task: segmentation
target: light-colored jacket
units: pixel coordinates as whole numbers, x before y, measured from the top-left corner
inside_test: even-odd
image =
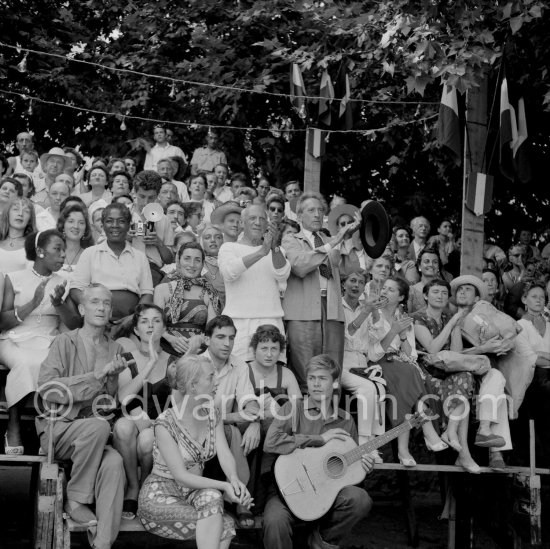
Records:
[[[325,261],[327,254],[321,251],[316,251],[302,231],[298,233],[286,235],[281,243],[291,267],[291,273],[288,279],[287,286],[283,302],[283,308],[285,315],[285,320],[297,320],[310,321],[321,320],[321,295],[319,277],[319,266]],[[345,321],[341,298],[339,265],[341,258],[339,249],[332,249],[329,253],[332,272],[332,278],[327,281],[327,320]],[[321,238],[326,242],[326,237],[321,234]]]

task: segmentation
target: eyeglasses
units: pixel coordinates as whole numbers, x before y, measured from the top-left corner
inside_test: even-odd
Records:
[[[281,208],[279,208],[271,206],[269,208],[270,213],[271,212],[283,213],[284,210]]]

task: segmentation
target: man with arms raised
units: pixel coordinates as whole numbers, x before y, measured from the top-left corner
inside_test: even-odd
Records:
[[[344,315],[341,297],[339,265],[341,260],[339,247],[346,234],[356,232],[358,225],[358,220],[339,229],[336,235],[330,239],[320,232],[327,207],[324,199],[320,193],[308,192],[301,195],[297,203],[297,213],[302,229],[298,234],[286,234],[281,243],[291,267],[291,272],[283,301],[290,353],[290,361],[302,391],[306,391],[305,368],[312,356],[324,353],[330,355],[338,364],[342,364],[344,345]]]
[[[284,335],[283,313],[279,295],[279,283],[285,283],[290,273],[290,266],[277,244],[278,240],[278,230],[274,223],[268,223],[265,208],[261,205],[250,205],[242,211],[243,237],[237,242],[227,242],[221,246],[218,257],[219,268],[225,282],[226,304],[223,313],[233,319],[237,332],[233,349],[233,355],[247,361],[252,336],[258,327],[264,324],[272,324],[277,326]]]
[[[94,549],[109,549],[114,542],[119,531],[124,493],[124,470],[121,456],[108,444],[110,425],[100,411],[110,411],[104,407],[112,404],[114,408],[118,387],[118,375],[126,366],[125,360],[121,357],[122,347],[104,334],[111,312],[111,291],[98,283],[83,289],[79,311],[84,320],[83,327],[57,336],[51,346],[48,356],[41,366],[38,383],[38,392],[49,405],[56,404],[59,419],[53,423],[53,446],[55,459],[72,461],[71,477],[67,485],[67,498],[64,509],[75,522],[88,526],[88,537]],[[49,442],[48,418],[37,417],[36,426],[42,449],[47,450]],[[89,506],[95,502],[95,515]]]

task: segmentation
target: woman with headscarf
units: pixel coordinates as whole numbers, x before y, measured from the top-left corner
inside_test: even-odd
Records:
[[[165,313],[167,318],[166,330],[163,335],[162,348],[172,355],[180,356],[188,350],[188,341],[191,336],[203,334],[208,321],[221,312],[219,296],[208,279],[201,275],[205,259],[205,253],[199,244],[194,242],[189,242],[182,245],[176,255],[177,267],[176,273],[168,276],[168,282],[159,284],[155,289],[153,300]]]

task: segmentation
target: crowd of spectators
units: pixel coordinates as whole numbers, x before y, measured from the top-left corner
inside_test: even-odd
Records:
[[[483,276],[460,275],[460,237],[450,220],[420,216],[407,220],[395,217],[392,238],[381,257],[369,258],[359,239],[360,208],[335,195],[329,207],[320,193],[305,192],[300,181],[290,181],[280,190],[263,176],[251,181],[242,173],[231,173],[215,131],[208,131],[205,146],[194,151],[189,162],[183,150],[169,142],[166,127],[154,127],[154,145],[141,138],[127,157],[85,159],[74,147],[55,147],[39,156],[29,132],[16,136],[17,155],[0,158],[0,363],[9,369],[5,388],[9,419],[3,443],[6,454],[24,454],[19,417],[29,395],[35,392],[59,405],[63,417],[50,434],[43,419],[36,419],[42,449],[52,434],[56,457],[73,461],[65,511],[76,521],[89,527],[94,548],[111,547],[122,520],[139,516],[147,530],[171,539],[196,539],[200,547],[227,547],[234,532],[233,519],[225,513],[223,497],[233,503],[240,527],[253,527],[252,496],[259,511],[265,507],[264,542],[266,549],[285,546],[281,520],[289,519],[269,475],[273,456],[342,437],[342,429],[361,444],[371,442],[418,409],[430,417],[422,426],[426,447],[433,452],[454,451],[457,464],[473,475],[480,472],[469,445],[488,449],[488,465],[505,469],[507,452],[513,451],[510,423],[521,412],[544,422],[548,414],[550,372],[550,244],[537,246],[531,229],[518,226],[514,240],[503,247],[487,242],[483,248]],[[357,425],[326,418],[323,398],[347,391],[357,400]],[[371,508],[366,496],[353,492],[349,500],[334,503],[341,523],[350,526]],[[332,519],[311,538],[313,548],[339,544],[343,532]],[[398,436],[398,459],[405,467],[416,466],[406,431]],[[299,400],[298,429],[278,415]],[[383,456],[373,448],[363,463],[367,473]],[[98,415],[97,397],[112,403]],[[301,416],[314,410],[321,414],[309,423]],[[54,394],[51,383],[61,384],[65,390]],[[475,437],[467,437],[472,424],[477,426]],[[357,504],[354,514],[347,510],[352,500]],[[212,407],[204,404],[205,395],[213,398]]]

